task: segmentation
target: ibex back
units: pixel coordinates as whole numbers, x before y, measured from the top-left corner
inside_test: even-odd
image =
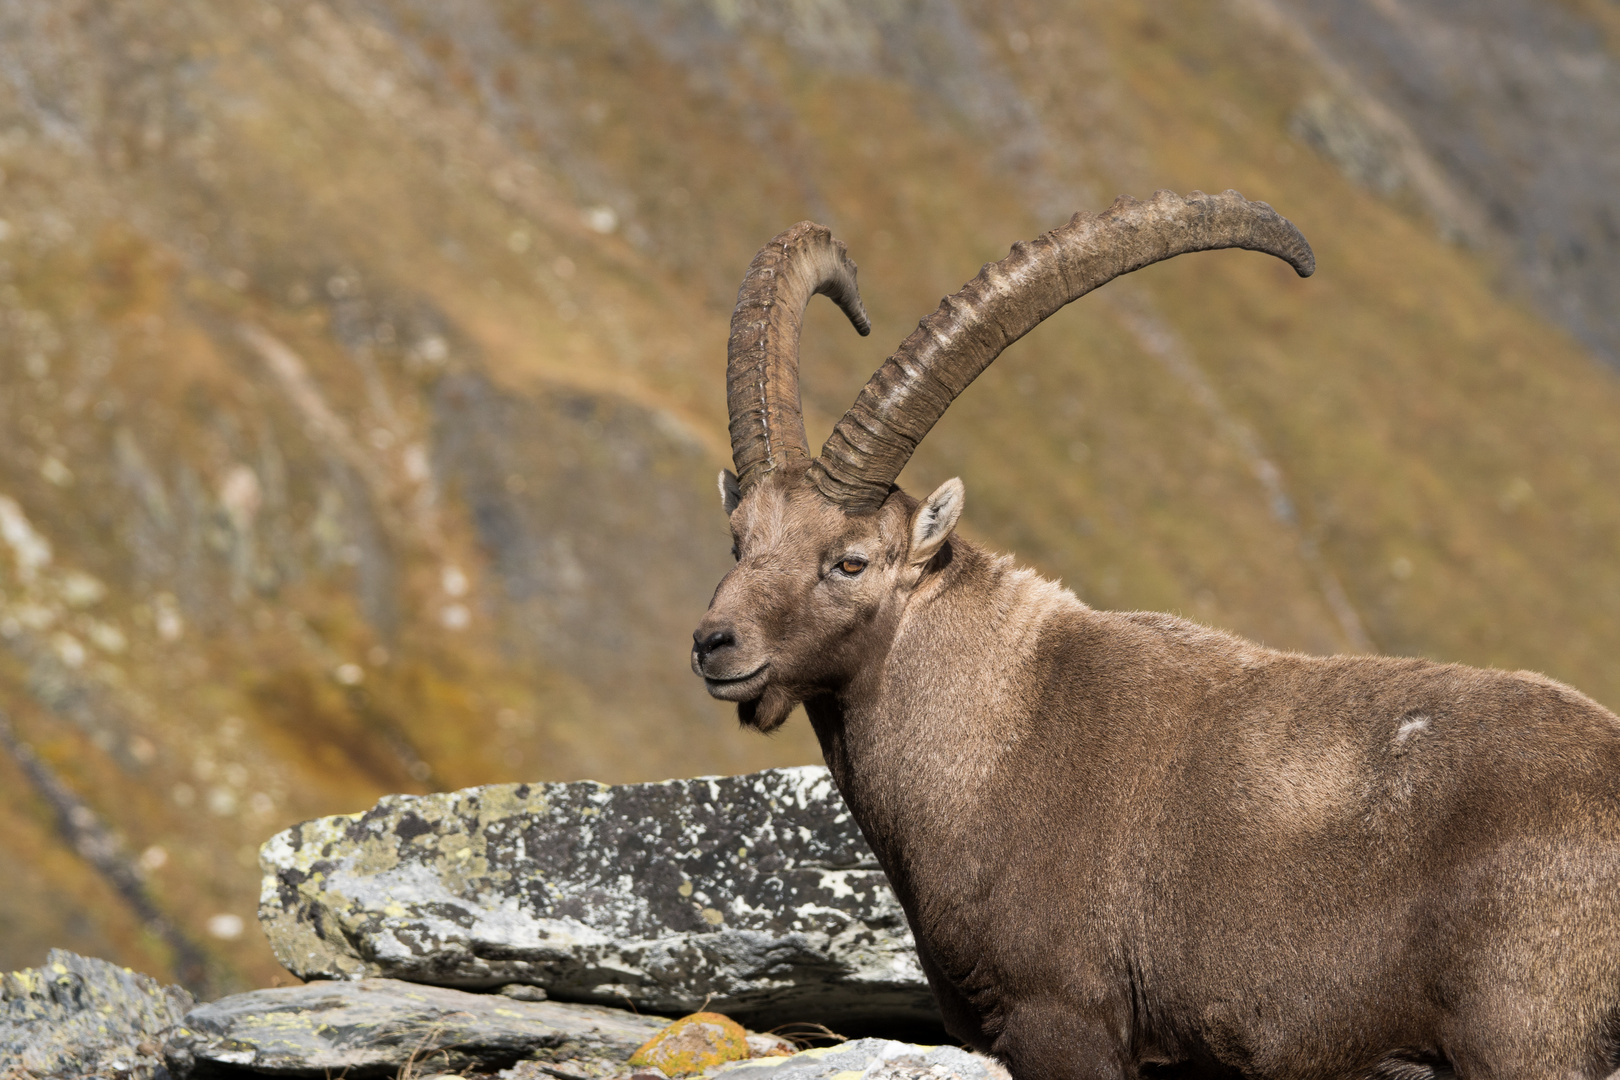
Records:
[[[693,665],[713,696],[737,702],[743,724],[771,731],[802,701],[839,787],[899,895],[949,1030],[1029,1080],[1139,1076],[1573,1078],[1611,1075],[1620,1049],[1620,720],[1574,690],[1540,676],[1382,657],[1316,657],[1276,651],[1166,615],[1096,611],[1065,590],[954,535],[964,488],[951,479],[920,504],[893,484],[913,449],[953,400],[1004,348],[1067,303],[1118,275],[1181,252],[1234,246],[1271,253],[1308,275],[1315,264],[1303,236],[1268,207],[1231,193],[1121,202],[1019,246],[942,304],[875,374],[816,459],[810,459],[798,403],[797,358],[801,313],[813,293],[826,293],[866,332],[853,266],[825,228],[805,222],[772,239],[750,266],[732,323],[728,385],[735,470],[720,479],[738,556],[694,636]]]

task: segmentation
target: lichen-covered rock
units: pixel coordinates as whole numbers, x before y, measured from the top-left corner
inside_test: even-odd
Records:
[[[546,1064],[552,1075],[603,1076],[624,1070],[626,1059],[666,1022],[625,1011],[584,1004],[517,1001],[499,994],[478,994],[387,979],[368,979],[355,982],[323,982],[233,995],[193,1009],[171,1033],[165,1050],[176,1073],[225,1069],[251,1070],[285,1076],[392,1076],[411,1063],[416,1074],[506,1067],[525,1058]]]
[[[495,785],[439,795],[387,797],[368,813],[310,821],[280,834],[264,845],[260,918],[280,961],[303,978],[350,979],[379,975],[468,988],[520,982],[543,986],[554,999],[616,1004],[679,1015],[710,1005],[758,1029],[793,1021],[819,1021],[844,1031],[939,1023],[900,907],[824,768],[795,768],[746,775],[610,787],[594,783]]]
[[[746,1030],[728,1017],[714,1012],[698,1012],[682,1018],[668,1025],[634,1053],[628,1061],[631,1066],[652,1066],[670,1077],[685,1077],[700,1074],[727,1062],[749,1059],[752,1055]]]
[[[160,1048],[164,1035],[195,1004],[189,993],[108,962],[52,949],[41,967],[0,974],[0,1077],[70,1078],[115,1076],[131,1080],[165,1080],[169,1075]]]
[[[1011,1080],[1008,1070],[994,1059],[950,1046],[926,1046],[883,1039],[869,1038],[801,1052],[787,1057],[760,1058],[720,1068],[716,1073],[725,1080],[837,1080],[842,1077],[863,1080]]]

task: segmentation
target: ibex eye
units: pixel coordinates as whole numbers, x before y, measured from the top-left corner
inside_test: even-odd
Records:
[[[857,575],[863,571],[867,565],[867,560],[856,558],[847,558],[838,563],[838,568],[844,573],[851,576]]]

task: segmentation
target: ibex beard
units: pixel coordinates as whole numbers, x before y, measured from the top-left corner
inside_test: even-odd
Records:
[[[803,703],[837,785],[897,891],[948,1030],[1026,1078],[1120,1078],[1171,1065],[1182,1075],[1272,1077],[1605,1077],[1620,1061],[1620,720],[1576,691],[1540,676],[1382,657],[1316,657],[1273,650],[1163,614],[1095,611],[1067,591],[957,536],[964,487],[951,479],[920,503],[893,484],[912,451],[954,398],[1008,345],[1070,301],[1122,273],[1188,251],[1237,246],[1271,253],[1308,275],[1315,263],[1300,233],[1262,202],[1162,192],[1147,204],[1124,200],[1015,248],[942,304],[877,372],[814,460],[798,412],[799,320],[812,294],[827,294],[866,332],[853,265],[825,228],[804,222],[773,239],[749,266],[732,323],[727,382],[735,472],[720,476],[737,557],[694,635],[692,665],[714,697],[737,702],[742,723],[770,732]]]

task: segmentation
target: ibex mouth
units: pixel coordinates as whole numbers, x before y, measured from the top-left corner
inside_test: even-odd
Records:
[[[766,680],[765,674],[769,666],[768,662],[761,665],[751,673],[733,678],[720,678],[704,674],[705,687],[711,696],[718,699],[737,702],[757,699],[763,691]]]

